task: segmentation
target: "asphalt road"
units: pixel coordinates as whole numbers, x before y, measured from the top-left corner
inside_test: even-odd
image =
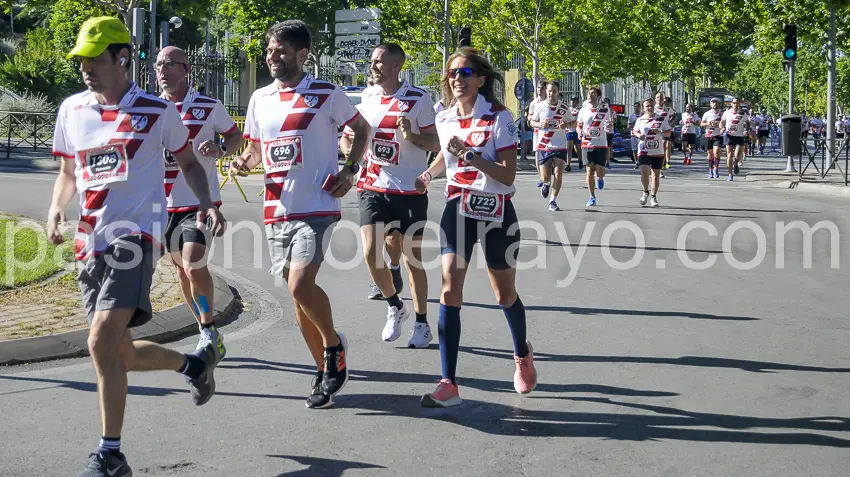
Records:
[[[548,212],[530,173],[521,173],[514,202],[524,226],[517,287],[526,305],[540,382],[535,393],[523,398],[512,390],[512,349],[506,321],[495,301],[480,260],[474,261],[465,286],[459,378],[464,405],[446,410],[422,409],[418,399],[440,378],[437,344],[426,350],[405,350],[407,332],[393,345],[380,341],[386,305],[366,300],[369,276],[356,254],[360,246],[355,226],[339,226],[330,251],[341,264],[323,269],[319,282],[329,294],[339,329],[350,337],[349,363],[354,376],[332,410],[310,411],[302,403],[309,390],[312,364],[293,317],[290,297],[268,274],[257,179],[241,181],[252,203],[246,204],[232,185],[224,186],[225,214],[240,231],[216,242],[215,268],[243,295],[244,310],[223,328],[229,355],[216,372],[218,394],[203,408],[194,408],[181,376],[167,372],[131,374],[123,448],[137,476],[494,476],[498,475],[647,476],[845,476],[850,462],[850,423],[847,300],[850,233],[846,199],[738,181],[706,180],[699,164],[673,168],[663,182],[658,209],[640,208],[636,172],[626,165],[613,166],[596,208],[586,211],[582,174],[569,173],[557,213]],[[0,369],[0,476],[77,475],[100,435],[94,370],[86,359]],[[44,218],[52,185],[52,174],[0,172],[0,210]],[[827,229],[817,232],[808,248],[800,231],[778,232],[780,223],[834,224],[834,244]],[[440,284],[438,267],[429,272],[430,319],[435,332]],[[343,217],[353,224],[358,216],[354,194],[344,198]],[[436,221],[441,213],[442,195],[433,184],[429,217]],[[782,161],[749,160],[745,168],[782,168]],[[424,258],[439,263],[433,232]],[[188,351],[194,337],[172,345]]]

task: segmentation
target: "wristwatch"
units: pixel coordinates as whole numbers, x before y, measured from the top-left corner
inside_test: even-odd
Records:
[[[218,144],[218,148],[219,148],[222,154],[222,158],[225,154],[226,156],[226,147],[222,144]]]
[[[464,162],[471,162],[473,158],[474,154],[472,151],[468,150],[463,154],[463,158]]]
[[[343,165],[348,169],[348,170],[354,174],[357,174],[361,168],[361,165],[357,162],[353,160],[349,157]]]

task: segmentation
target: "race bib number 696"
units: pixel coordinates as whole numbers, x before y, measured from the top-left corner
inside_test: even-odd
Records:
[[[286,171],[303,168],[303,142],[301,136],[292,136],[273,140],[267,143],[265,168],[267,172],[277,172]]]

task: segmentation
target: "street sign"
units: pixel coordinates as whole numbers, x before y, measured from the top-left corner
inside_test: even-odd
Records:
[[[365,61],[369,60],[372,52],[377,45],[380,44],[380,35],[357,35],[355,36],[337,36],[335,39],[335,56],[337,61]]]
[[[533,82],[529,79],[524,78],[519,80],[515,85],[514,92],[516,98],[521,101],[529,101],[533,98],[534,92],[534,87]]]
[[[381,11],[376,8],[360,8],[362,9],[344,10],[337,10],[335,13],[335,22],[339,23],[366,20],[375,20],[379,19]]]
[[[376,34],[380,33],[380,22],[376,20],[366,20],[362,21],[345,23],[335,23],[335,34],[339,35],[342,34]]]

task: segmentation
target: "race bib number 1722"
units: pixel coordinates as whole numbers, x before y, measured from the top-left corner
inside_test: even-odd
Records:
[[[462,216],[479,220],[499,222],[503,222],[504,210],[504,195],[477,191],[468,189],[464,189],[461,197],[460,212]]]

